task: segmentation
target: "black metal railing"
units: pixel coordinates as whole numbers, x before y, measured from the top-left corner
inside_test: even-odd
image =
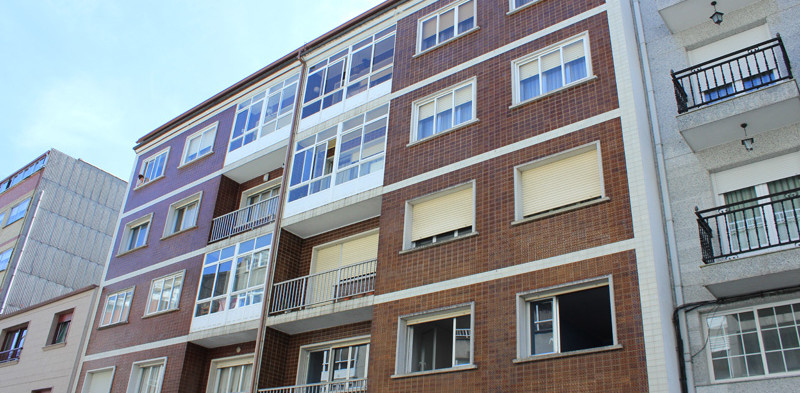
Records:
[[[800,188],[767,195],[705,210],[694,209],[697,217],[703,262],[707,264],[726,258],[755,251],[793,244],[800,247]]]
[[[741,93],[758,89],[792,77],[790,62],[780,35],[774,38],[763,42],[693,66],[676,72],[671,72],[679,114]]]
[[[18,347],[20,348],[14,348],[4,351],[0,351],[0,363],[8,362],[18,360],[20,356],[21,350],[22,352],[22,347]]]

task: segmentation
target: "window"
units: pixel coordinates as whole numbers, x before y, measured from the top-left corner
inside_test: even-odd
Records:
[[[322,301],[356,295],[370,291],[374,288],[374,282],[379,239],[377,231],[366,235],[359,235],[349,238],[344,241],[318,247],[313,250],[311,274],[317,274],[313,282],[309,283],[306,295],[307,305]]]
[[[292,166],[288,201],[291,202],[347,182],[383,170],[389,107],[387,104],[370,111],[363,113],[297,142]]]
[[[108,295],[106,300],[102,318],[99,326],[105,326],[119,323],[126,322],[129,314],[132,299],[134,292],[134,288],[125,290]]]
[[[165,172],[165,167],[169,151],[169,147],[151,156],[143,161],[141,167],[136,185],[138,187],[157,179],[163,176]]]
[[[520,103],[534,98],[587,78],[591,75],[591,64],[588,58],[589,48],[588,36],[584,34],[582,37],[562,43],[517,60],[512,63],[514,84],[514,103]]]
[[[314,65],[309,68],[303,102],[302,119],[310,116],[376,86],[392,80],[395,36],[395,25],[386,29],[355,44]]]
[[[228,148],[229,153],[260,138],[291,125],[295,106],[299,75],[295,75],[283,81],[272,85],[261,92],[237,104],[237,110]]]
[[[133,363],[127,391],[129,393],[160,393],[165,368],[166,358],[159,359],[151,360]]]
[[[253,355],[246,355],[231,358],[212,360],[211,364],[207,390],[208,393],[244,393],[249,391],[253,375]]]
[[[510,10],[513,11],[523,7],[523,6],[537,2],[539,0],[510,0]]]
[[[0,193],[4,192],[8,189],[14,186],[34,173],[40,169],[45,166],[46,163],[49,156],[49,153],[48,153],[24,169],[16,173],[16,174],[9,178],[0,182]]]
[[[577,148],[527,164],[519,166],[515,169],[516,195],[516,216],[517,220],[573,206],[579,206],[586,202],[602,199],[604,195],[604,191],[599,143],[593,143],[588,145]]]
[[[723,244],[729,246],[731,252],[741,252],[758,249],[774,244],[781,244],[795,242],[800,239],[800,196],[796,193],[800,187],[800,175],[793,176],[723,193],[722,196],[729,212],[725,217],[727,227],[721,228],[724,232]]]
[[[796,374],[800,369],[800,337],[797,330],[800,325],[800,303],[795,303],[752,307],[723,315],[709,315],[706,319],[708,331],[708,348],[713,379],[717,381],[758,376],[792,373]]]
[[[264,296],[264,286],[269,263],[272,233],[252,239],[206,254],[203,271],[199,287],[195,313],[195,317],[203,316],[237,308],[262,303]]]
[[[329,384],[330,391],[346,391],[350,389],[366,389],[367,363],[369,355],[369,344],[368,339],[341,341],[324,345],[317,345],[301,348],[302,357],[298,374],[298,384]]]
[[[3,223],[5,216],[6,213],[4,212],[0,212],[0,226],[4,225],[3,224]]]
[[[543,354],[561,353],[615,345],[610,284],[609,279],[605,278],[542,291],[520,294],[518,298],[518,357],[522,359]]]
[[[182,286],[184,272],[178,273],[154,279],[151,283],[149,298],[145,313],[147,315],[170,310],[178,309]]]
[[[126,225],[123,231],[123,234],[119,252],[123,253],[137,249],[146,246],[149,232],[149,227],[152,217],[152,213],[150,214],[130,222]]]
[[[213,146],[218,124],[215,123],[188,137],[186,141],[182,163],[184,165],[213,152]]]
[[[475,80],[456,86],[417,101],[413,104],[412,119],[412,130],[411,141],[418,141],[449,130],[476,118],[474,100],[475,102]]]
[[[9,216],[6,225],[9,225],[24,217],[31,200],[31,198],[28,198],[11,208]]]
[[[9,329],[4,332],[2,347],[0,347],[0,363],[18,360],[22,351],[25,338],[27,331],[27,325]]]
[[[202,192],[199,192],[170,205],[163,236],[165,237],[183,231],[196,227],[199,208]]]
[[[405,244],[407,249],[431,244],[474,233],[474,200],[473,183],[468,183],[407,202],[406,211],[406,217]]]
[[[413,316],[401,317],[399,322],[398,355],[396,367],[397,374],[404,374],[452,368],[462,366],[468,366],[473,364],[473,330],[472,305],[463,305],[457,307]]]
[[[3,271],[7,269],[7,267],[12,255],[13,249],[9,249],[2,252],[0,252],[0,271]]]
[[[422,52],[468,32],[477,26],[475,19],[475,0],[461,2],[438,11],[434,14],[421,18],[418,24],[418,46],[417,53]]]
[[[54,322],[54,327],[50,336],[51,338],[49,344],[51,345],[56,344],[65,343],[70,324],[72,319],[73,311],[69,310],[55,315]]]
[[[115,370],[115,367],[105,368],[106,369],[92,370],[87,372],[82,390],[83,393],[108,393],[110,392]]]

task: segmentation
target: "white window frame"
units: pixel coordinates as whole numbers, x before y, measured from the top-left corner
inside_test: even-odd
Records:
[[[427,52],[444,45],[479,28],[477,18],[477,0],[462,0],[441,8],[422,17],[417,20],[416,53],[418,55]],[[462,5],[472,1],[473,13],[473,26],[470,28],[460,33],[458,31],[458,8]],[[453,16],[453,36],[442,41],[439,41],[439,19],[441,15],[455,9]],[[422,49],[423,37],[423,24],[433,18],[437,18],[436,25],[436,31],[435,36],[437,42],[428,48]]]
[[[0,269],[0,272],[3,271],[7,270],[8,264],[9,263],[10,263],[14,248],[13,247],[8,249],[1,252],[0,253],[0,261],[7,256],[7,258],[5,262],[6,265]]]
[[[370,336],[361,336],[344,339],[311,344],[301,346],[299,352],[299,357],[296,384],[305,386],[308,375],[309,353],[325,350],[329,350],[331,355],[334,349],[367,344],[367,352],[366,356],[369,360],[370,342]],[[365,374],[368,379],[368,366],[365,371]],[[336,380],[339,381],[347,381],[345,380]]]
[[[600,142],[596,141],[526,163],[514,167],[514,188],[515,210],[515,222],[522,222],[548,216],[570,210],[577,209],[603,201],[608,200],[605,184],[602,161],[603,157]],[[546,165],[581,154],[591,151],[596,149],[598,158],[598,167],[601,192],[599,198],[596,198],[575,203],[566,204],[547,211],[535,213],[526,218],[524,215],[523,206],[522,177],[522,173],[533,168]]]
[[[517,59],[511,61],[512,75],[512,108],[543,98],[592,79],[596,78],[593,72],[591,58],[591,46],[588,32],[584,32]],[[562,85],[559,87],[544,93],[540,91],[539,95],[522,100],[521,95],[521,90],[520,67],[533,61],[538,61],[541,66],[541,58],[556,51],[561,51],[562,48],[583,39],[586,70],[586,76],[568,83],[565,80],[563,53],[561,55],[561,66]],[[539,74],[540,85],[542,83],[541,70]]]
[[[475,306],[474,302],[469,302],[402,316],[398,317],[398,327],[395,372],[395,376],[408,375],[428,374],[455,371],[466,369],[476,368],[474,360],[475,341],[476,337],[475,330]],[[413,331],[408,325],[412,325],[437,321],[445,319],[455,319],[454,314],[470,315],[470,359],[469,364],[457,365],[446,368],[435,369],[423,371],[412,371],[411,363],[413,355]],[[455,352],[455,345],[451,350]]]
[[[135,285],[134,287],[130,287],[107,295],[104,303],[103,310],[99,323],[99,327],[110,326],[114,326],[112,325],[127,323],[131,307],[132,309],[132,302],[135,290]],[[119,320],[115,321],[113,315],[115,310],[116,304],[112,306],[110,319],[108,323],[104,323],[105,317],[108,311],[109,301],[113,295],[115,304],[120,295],[124,295],[125,296],[123,301],[122,310],[120,311]]]
[[[149,213],[149,214],[129,222],[125,225],[119,246],[118,255],[121,255],[146,247],[148,244],[152,222],[153,213]],[[133,248],[128,248],[131,242],[131,237],[133,234],[133,229],[140,227],[145,224],[147,224],[147,233],[145,236],[144,244],[137,246],[135,244]],[[141,232],[137,232],[138,235]]]
[[[478,121],[477,114],[477,78],[474,77],[470,79],[441,90],[437,92],[414,101],[412,104],[412,111],[410,142],[409,144],[413,144],[433,138],[439,135],[445,134],[454,131],[472,124]],[[455,91],[470,85],[472,89],[471,110],[470,119],[457,124],[452,124],[455,116],[455,106],[453,101],[451,109],[451,127],[447,129],[438,131],[436,130],[438,110],[436,109],[438,100],[449,95],[454,96]],[[419,118],[420,107],[434,102],[433,127],[433,134],[422,138],[418,138]]]
[[[5,226],[8,226],[24,218],[30,205],[32,198],[33,197],[29,197],[15,205],[10,209],[8,220]],[[20,208],[22,209],[20,214]],[[15,214],[15,209],[16,211],[16,217]]]
[[[788,377],[800,375],[800,371],[791,371],[770,374],[769,372],[763,340],[763,333],[761,325],[758,315],[758,310],[800,303],[800,299],[795,298],[790,300],[761,304],[721,311],[714,311],[702,314],[701,319],[706,340],[709,344],[705,349],[710,381],[717,384],[778,378],[783,377]],[[756,331],[758,335],[759,347],[764,373],[763,375],[744,377],[732,377],[727,379],[717,380],[714,371],[712,359],[711,341],[710,330],[708,324],[708,319],[712,317],[722,317],[733,314],[736,314],[749,311],[753,312],[755,317]]]
[[[150,289],[149,289],[146,308],[144,316],[148,316],[160,314],[179,309],[180,301],[184,284],[185,270],[184,270],[151,280]],[[151,301],[154,295],[155,285],[158,280],[162,282],[161,288],[159,291],[159,299],[164,296],[163,284],[172,279],[172,287],[170,288],[169,299],[166,309],[159,309],[161,302],[160,300],[155,310],[151,310]],[[175,283],[180,278],[180,284],[177,288],[177,296],[175,292],[176,288]],[[175,304],[173,305],[173,298]]]
[[[241,199],[240,198],[239,208],[242,209],[250,206],[248,203],[249,198],[253,196],[272,189],[278,189],[278,197],[282,196],[281,195],[280,190],[281,183],[283,176],[279,176],[278,178],[270,179],[264,183],[246,190],[242,192]]]
[[[6,212],[4,211],[2,212],[0,212],[0,227],[4,226],[3,225],[4,220],[6,215]]]
[[[251,365],[251,381],[256,377],[254,369],[254,354],[250,354],[240,355],[223,358],[213,359],[210,363],[207,387],[206,392],[209,393],[213,393],[217,382],[216,374],[217,370],[225,368],[247,365]]]
[[[452,231],[435,235],[433,241],[430,245],[437,244],[437,237],[454,233],[453,237],[445,240],[440,240],[439,243],[457,239],[477,233],[476,224],[476,199],[475,195],[476,189],[476,184],[475,179],[471,181],[453,186],[406,201],[405,208],[403,242],[403,249],[408,250],[430,246],[427,245],[414,246],[412,239],[413,213],[413,206],[418,203],[427,201],[445,196],[449,194],[461,191],[467,188],[471,188],[472,192],[472,227],[470,232],[465,234],[460,234],[457,227]]]
[[[82,390],[81,388],[82,393],[88,393],[87,387],[89,386],[94,374],[102,372],[109,370],[111,371],[111,375],[109,389],[109,393],[113,385],[115,374],[116,366],[112,366],[110,367],[105,367],[96,369],[88,370],[87,371],[83,381]]]
[[[228,152],[232,152],[250,144],[261,138],[287,126],[292,126],[297,98],[300,84],[300,73],[276,81],[272,81],[265,87],[251,94],[247,98],[239,100],[235,107],[236,108],[231,130],[226,148]],[[265,121],[267,106],[269,99],[278,95],[278,110],[275,114],[275,118]],[[257,121],[249,128],[250,118],[254,116],[251,112],[255,104],[260,105]],[[285,102],[284,91],[289,92],[294,83],[294,95],[287,106],[281,106]],[[241,134],[236,135],[238,122],[241,115],[243,120]],[[248,135],[253,135],[247,143]]]
[[[157,377],[157,384],[155,392],[157,393],[161,392],[163,380],[165,372],[167,357],[158,358],[134,362],[131,367],[131,372],[126,393],[139,393],[141,390],[140,382],[141,374],[145,368],[148,368],[154,366],[161,366],[159,370],[159,374]]]
[[[509,0],[509,10],[507,14],[512,14],[520,10],[528,7],[534,4],[541,2],[543,0],[531,0],[527,3],[523,4],[519,6],[516,6],[515,1],[516,0]]]
[[[198,227],[198,221],[201,205],[203,191],[198,192],[171,204],[169,208],[162,236],[162,239],[174,235],[194,229]],[[193,220],[194,221],[193,225],[183,228],[183,224],[187,218],[185,209],[192,204],[196,204]],[[182,218],[181,226],[182,228],[175,229],[178,217]],[[178,214],[180,209],[184,209],[184,213],[181,215]]]
[[[611,275],[599,277],[535,290],[516,293],[517,357],[514,362],[531,360],[556,355],[576,353],[583,353],[589,351],[598,351],[618,347],[618,343],[613,280]],[[564,352],[561,351],[557,328],[558,324],[558,312],[555,300],[558,296],[606,286],[609,293],[612,345]],[[553,297],[553,324],[554,352],[539,354],[530,354],[530,339],[531,335],[530,312],[529,303]]]
[[[140,188],[164,177],[166,173],[167,165],[169,157],[170,147],[165,148],[153,154],[146,159],[143,160],[140,166],[140,170],[138,172],[135,189]],[[152,178],[147,178],[146,171],[148,163],[155,163],[163,154],[163,167],[161,171],[161,174]]]
[[[67,341],[67,337],[69,333],[69,329],[72,324],[72,318],[74,318],[74,313],[75,309],[74,308],[54,314],[52,325],[48,337],[46,346],[55,345],[65,345]],[[59,322],[62,317],[67,315],[71,316],[70,317],[69,321],[63,321],[67,322],[66,327],[64,330],[64,336],[62,341],[55,342],[58,338],[60,330],[59,326],[64,322]]]
[[[214,123],[191,135],[186,138],[184,149],[181,162],[181,167],[214,153],[214,146],[216,139],[216,134],[219,122]],[[190,152],[189,150],[192,142],[199,139],[198,149],[194,158],[189,159]],[[209,150],[201,155],[200,152],[205,148],[202,144],[204,138],[207,134],[211,135],[210,145],[206,146]]]

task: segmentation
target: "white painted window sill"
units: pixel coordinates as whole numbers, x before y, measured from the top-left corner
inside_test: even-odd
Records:
[[[610,197],[604,197],[596,199],[588,201],[582,202],[548,211],[543,213],[533,215],[531,216],[510,222],[512,226],[519,225],[556,215],[571,211],[576,210],[595,205],[610,201]]]
[[[598,79],[597,75],[592,75],[585,78],[570,83],[562,86],[558,88],[541,95],[527,99],[527,100],[515,103],[510,106],[509,105],[509,109],[514,109],[545,98],[563,91],[572,88]],[[519,83],[519,81],[515,81],[515,83]]]
[[[624,347],[620,344],[616,344],[614,345],[606,346],[581,350],[559,353],[554,353],[538,355],[521,358],[513,359],[514,364],[523,363],[532,362],[558,358],[583,355],[611,351],[620,350]]]
[[[457,366],[449,368],[436,370],[415,372],[406,374],[395,374],[390,376],[390,378],[395,379],[415,377],[422,376],[464,371],[478,369],[477,365],[473,364],[469,364],[467,365]]]

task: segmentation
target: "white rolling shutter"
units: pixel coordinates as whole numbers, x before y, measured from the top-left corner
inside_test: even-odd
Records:
[[[473,225],[473,193],[472,186],[464,189],[421,202],[416,203],[412,205],[412,217],[411,240],[414,241]]]
[[[601,196],[602,192],[601,178],[597,148],[559,160],[521,171],[521,184],[523,217],[552,209]]]

